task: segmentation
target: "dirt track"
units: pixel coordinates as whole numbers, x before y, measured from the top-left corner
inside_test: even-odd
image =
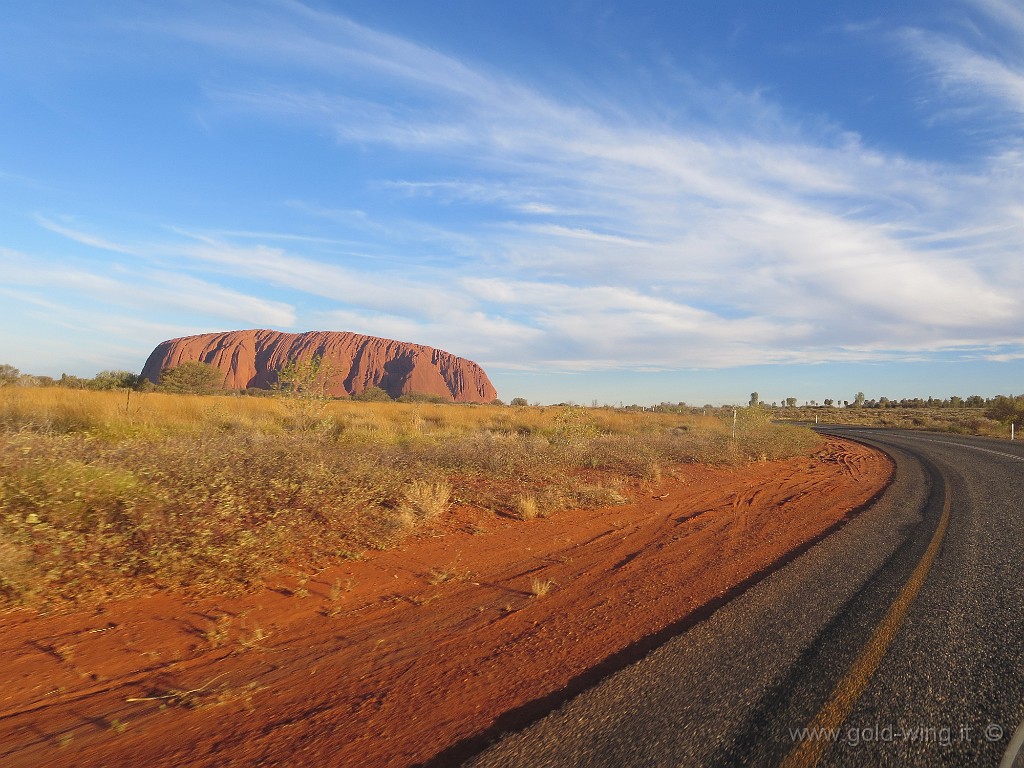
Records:
[[[283,581],[242,599],[188,600],[171,594],[110,604],[98,612],[44,617],[25,611],[0,617],[0,642],[7,682],[0,694],[0,764],[14,766],[412,765],[437,759],[452,761],[498,730],[517,726],[706,613],[736,590],[785,561],[872,498],[891,476],[887,458],[860,445],[830,438],[819,456],[736,468],[678,467],[666,481],[631,505],[557,514],[552,518],[526,522],[501,518],[480,510],[458,509],[442,528],[395,551],[377,552],[308,579]],[[531,594],[532,581],[553,583],[542,598]]]

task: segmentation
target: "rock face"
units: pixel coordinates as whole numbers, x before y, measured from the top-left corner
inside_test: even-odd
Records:
[[[356,395],[373,386],[378,386],[393,397],[415,393],[441,396],[456,402],[490,402],[498,395],[485,372],[474,362],[431,347],[347,332],[316,331],[294,334],[268,330],[245,330],[183,337],[162,342],[150,355],[140,375],[156,383],[163,369],[194,361],[211,364],[225,373],[225,388],[270,388],[276,381],[276,372],[291,359],[306,360],[318,354],[334,371],[327,391],[334,396]]]

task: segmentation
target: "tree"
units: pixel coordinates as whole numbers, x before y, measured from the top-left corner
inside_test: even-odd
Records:
[[[135,388],[138,384],[140,380],[140,376],[131,371],[121,370],[105,370],[96,374],[94,378],[86,384],[88,388],[98,390],[129,389]]]
[[[370,386],[361,392],[352,396],[353,400],[368,402],[379,402],[390,401],[391,397],[385,390],[378,386]]]
[[[750,394],[749,405],[751,407],[756,407],[760,404],[759,397],[759,393],[755,391]]]
[[[88,380],[72,375],[62,373],[61,377],[57,382],[57,386],[72,389],[85,389]]]
[[[284,403],[290,414],[292,427],[302,431],[306,431],[320,427],[327,428],[331,425],[326,412],[329,401],[328,389],[336,371],[329,362],[325,362],[322,355],[316,354],[305,360],[294,358],[290,359],[276,371],[276,381],[273,386],[283,397]]]
[[[1014,397],[1013,395],[1009,397],[1000,395],[996,397],[992,405],[985,413],[986,417],[999,421],[1005,424],[1024,424],[1024,395]]]
[[[159,389],[165,392],[183,394],[208,394],[222,387],[224,380],[224,374],[217,367],[197,361],[189,361],[175,367],[162,370],[159,379]]]
[[[834,403],[833,399],[826,398],[823,402],[826,407],[832,407]]]
[[[449,403],[454,399],[450,396],[446,397],[438,394],[415,392],[410,392],[399,396],[395,401],[405,403],[432,403],[436,404]]]
[[[0,387],[14,384],[18,379],[20,375],[19,369],[9,364],[0,364]]]
[[[287,396],[294,398],[313,399],[326,398],[330,380],[335,372],[332,364],[324,362],[322,355],[314,355],[307,360],[289,359],[277,372],[277,381],[274,386]]]
[[[863,392],[858,392],[855,397],[854,403],[856,407],[863,407],[865,400],[865,396]]]
[[[793,397],[787,397],[785,400],[786,407],[795,407],[797,402],[797,398]]]
[[[526,406],[529,404],[526,398],[520,397],[516,397],[511,400],[510,405],[519,407]]]

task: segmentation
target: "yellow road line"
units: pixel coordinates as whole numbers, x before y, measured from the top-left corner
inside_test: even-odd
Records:
[[[865,689],[908,612],[909,608],[919,591],[937,555],[947,529],[950,515],[951,491],[948,479],[944,478],[945,499],[941,518],[927,550],[855,661],[833,691],[831,697],[807,727],[808,736],[782,761],[783,768],[809,768],[818,764],[827,748],[833,743],[825,734],[838,728],[847,718]]]

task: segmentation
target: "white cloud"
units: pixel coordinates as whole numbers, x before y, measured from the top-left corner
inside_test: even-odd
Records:
[[[164,271],[75,270],[64,262],[44,272],[57,285],[129,307],[144,300],[122,296],[133,283],[161,308],[244,323],[284,327],[330,326],[426,343],[510,368],[575,370],[712,367],[761,363],[909,358],[1020,342],[1024,217],[1019,201],[1024,165],[1019,147],[1007,141],[960,165],[927,162],[872,147],[868,140],[818,119],[801,125],[761,95],[720,90],[724,106],[706,123],[692,118],[669,124],[652,111],[630,113],[610,96],[570,100],[331,13],[285,1],[165,21],[149,30],[190,41],[224,59],[259,65],[202,85],[211,119],[275,121],[339,142],[323,152],[369,147],[409,161],[370,180],[369,191],[395,202],[394,208],[344,201],[286,202],[282,207],[323,227],[323,235],[254,228],[210,230],[188,225],[143,246],[39,216],[40,226],[90,248],[151,259]],[[901,36],[945,90],[931,98],[937,110],[949,109],[949,92],[1003,112],[1024,112],[1024,45],[986,46],[945,33],[910,30]],[[1004,0],[974,0],[973,8],[1003,21],[1008,38],[1024,43],[1024,12]],[[882,22],[872,22],[856,34],[881,34]]]
[[[289,327],[295,324],[295,309],[284,303],[267,300],[178,272],[165,272],[139,269],[114,262],[96,263],[57,262],[0,248],[0,266],[9,285],[16,285],[42,292],[46,297],[58,295],[73,297],[76,305],[91,305],[96,322],[115,308],[149,314],[172,313],[184,317],[198,317],[219,318],[236,323]]]
[[[97,249],[132,255],[138,253],[127,246],[99,237],[86,233],[65,225],[60,224],[38,214],[35,221],[45,229],[68,238],[74,241]]]
[[[361,306],[378,311],[388,311],[396,307],[403,307],[428,316],[443,312],[445,307],[458,304],[461,297],[437,284],[426,290],[421,282],[396,274],[362,271],[295,255],[281,248],[263,246],[239,246],[199,234],[191,236],[198,242],[166,247],[195,263],[204,263],[226,274],[244,274],[251,278],[257,278],[272,286],[284,287],[343,303],[357,303]]]
[[[976,7],[987,15],[998,21],[999,27],[1005,30],[1011,39],[1024,39],[1024,8],[1014,0],[967,0],[967,5]]]
[[[313,326],[333,330],[343,330],[424,344],[469,358],[487,367],[505,367],[509,361],[518,358],[517,351],[544,343],[544,331],[503,317],[490,315],[481,311],[454,308],[449,314],[426,320],[396,313],[377,313],[354,309],[338,309],[315,313],[310,318]],[[527,367],[536,367],[537,361],[531,359]]]
[[[489,278],[465,258],[461,294],[443,272],[421,271],[413,277],[360,271],[261,246],[244,247],[208,240],[182,250],[186,256],[339,302],[346,307],[321,316],[365,330],[460,340],[473,349],[483,345],[475,326],[493,333],[513,364],[599,366],[616,359],[624,365],[725,365],[799,359],[837,359],[884,354],[885,349],[932,351],[985,339],[1008,340],[1024,315],[1014,298],[1023,286],[1011,245],[1020,239],[993,210],[1016,198],[1014,178],[992,184],[993,164],[972,172],[867,148],[858,136],[823,124],[813,129],[794,127],[766,100],[733,93],[730,123],[670,128],[643,114],[626,117],[612,101],[570,104],[397,37],[374,31],[337,15],[289,2],[274,30],[243,24],[215,28],[178,27],[176,32],[230,55],[276,57],[281,72],[302,67],[321,75],[316,87],[289,85],[287,76],[268,86],[209,90],[216,104],[330,128],[341,141],[386,146],[399,153],[443,152],[453,163],[446,178],[382,180],[381,188],[443,204],[503,206],[505,213],[450,237],[469,253],[488,253]],[[982,90],[1010,105],[1024,102],[1024,87],[1016,66],[937,35],[911,31],[905,37],[947,83]],[[977,5],[1014,23],[1019,14],[1001,0],[979,0]],[[516,317],[509,334],[530,345],[506,346],[501,331],[506,317]],[[384,100],[368,84],[381,78],[390,83]],[[999,231],[1010,241],[995,245],[992,233]]]
[[[975,19],[967,24],[966,31],[959,35],[916,28],[904,30],[901,36],[901,43],[922,61],[947,95],[956,99],[953,103],[935,105],[938,114],[953,120],[963,120],[965,130],[990,133],[998,129],[1020,142],[1019,117],[1024,111],[1024,10],[1019,3],[1002,0],[963,0],[964,8],[975,11]]]
[[[1024,112],[1024,73],[1020,61],[1010,62],[973,50],[964,44],[918,30],[908,30],[904,35],[905,43],[930,65],[944,87],[959,97],[973,102],[984,96],[1010,110],[1017,113]]]

